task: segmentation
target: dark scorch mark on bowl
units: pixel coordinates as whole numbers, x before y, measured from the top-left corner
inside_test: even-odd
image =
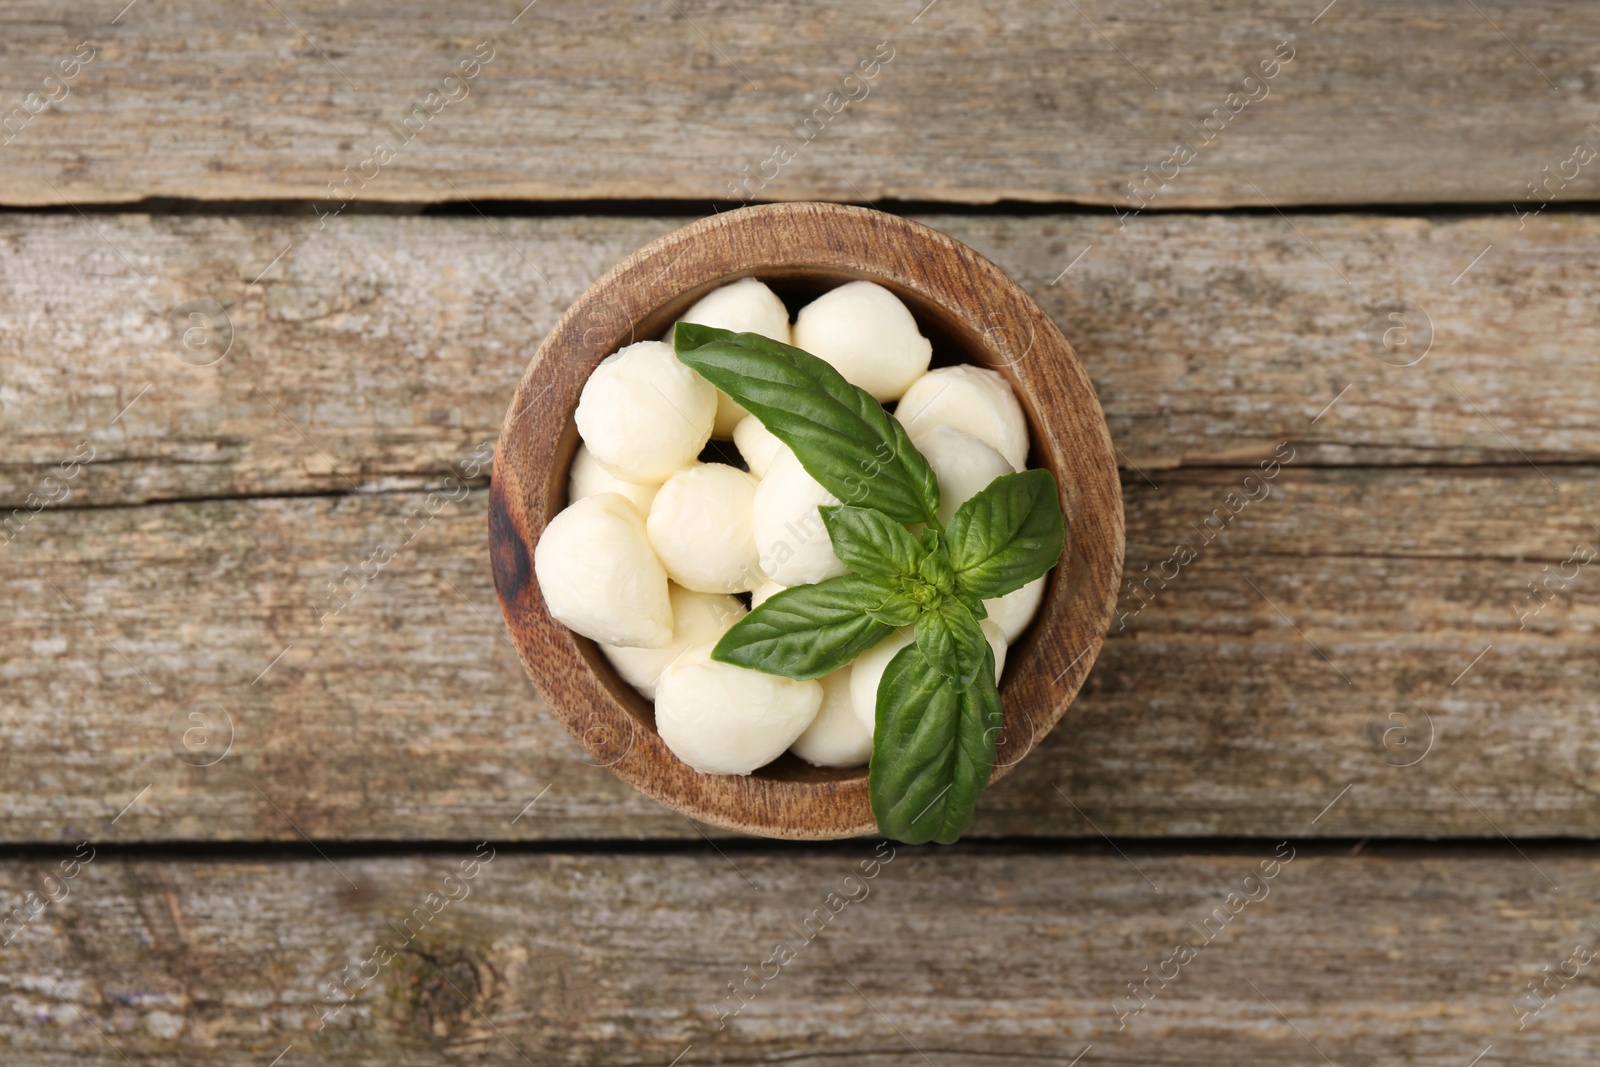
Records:
[[[509,606],[517,604],[526,588],[531,570],[528,549],[519,532],[509,510],[504,484],[496,479],[491,484],[489,522],[491,565],[497,591],[502,601]]]

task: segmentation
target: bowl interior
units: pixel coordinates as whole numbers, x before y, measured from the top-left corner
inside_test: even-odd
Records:
[[[770,287],[787,305],[791,317],[819,295],[852,281],[868,280],[892,290],[907,306],[933,348],[932,365],[936,367],[966,363],[989,367],[1009,376],[1011,360],[999,353],[991,339],[936,303],[885,275],[825,266],[788,266],[771,270],[737,270],[689,289],[619,331],[611,350],[639,341],[663,338],[690,307],[709,292],[745,277],[755,277]],[[595,642],[577,635],[584,660],[634,719],[637,727],[655,733],[653,704],[617,675]],[[787,753],[752,776],[790,782],[833,782],[866,776],[866,766],[822,769]],[[572,415],[568,413],[556,465],[544,489],[547,512],[554,515],[567,505],[567,472],[580,441]],[[1026,393],[1017,388],[1029,424],[1030,446],[1029,467],[1036,465],[1041,452],[1034,444],[1043,430]],[[1008,664],[1024,660],[1035,629],[1031,625],[1007,651]],[[1059,567],[1050,574],[1051,582],[1064,571],[1070,573],[1071,567]],[[1002,700],[1005,695],[1005,683],[1013,672],[1009,666],[1002,680]],[[726,442],[728,453],[735,454],[731,442]],[[1050,600],[1048,585],[1042,604]]]

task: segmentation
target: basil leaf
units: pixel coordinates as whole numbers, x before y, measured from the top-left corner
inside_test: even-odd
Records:
[[[913,624],[922,612],[922,605],[901,591],[889,591],[884,601],[879,606],[864,609],[865,613],[877,621],[896,629]]]
[[[956,591],[953,566],[949,553],[943,543],[935,536],[931,541],[931,548],[919,563],[917,574],[926,583],[943,594],[950,595]]]
[[[812,585],[801,585],[776,593],[726,631],[713,650],[713,660],[796,679],[818,678],[840,668],[884,639],[896,627],[873,618],[870,614],[899,595],[857,575],[843,575]]]
[[[971,687],[960,693],[926,658],[915,642],[900,651],[888,664],[877,693],[874,749],[869,770],[871,804],[879,829],[890,837],[916,845],[935,840],[946,845],[955,842],[971,823],[975,805],[988,783],[995,759],[995,741],[1003,721],[999,693],[994,683],[992,651],[986,649],[985,663]]]
[[[1048,470],[1036,469],[1002,476],[960,506],[945,530],[957,588],[985,599],[1003,596],[1042,576],[1056,564],[1065,546],[1065,533],[1056,482]]]
[[[922,610],[915,623],[915,642],[928,661],[959,690],[965,690],[971,686],[985,659],[992,651],[979,625],[964,605],[952,598],[943,598]]]
[[[846,505],[820,507],[821,516],[830,537],[835,555],[853,571],[867,576],[891,579],[915,574],[925,551],[903,524],[876,510]]]
[[[874,508],[903,523],[927,522],[937,526],[938,481],[927,462],[913,446],[902,425],[868,393],[847,382],[829,363],[801,350],[752,333],[739,333],[682,322],[675,325],[674,345],[679,359],[756,416],[768,430],[792,449],[806,471],[843,503]]]

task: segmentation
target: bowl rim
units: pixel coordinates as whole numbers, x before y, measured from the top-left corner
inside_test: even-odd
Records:
[[[865,208],[831,203],[793,202],[740,208],[695,221],[640,248],[599,278],[567,310],[536,350],[514,394],[499,436],[491,479],[488,544],[498,599],[523,667],[546,703],[594,761],[655,799],[694,819],[761,836],[813,840],[851,837],[875,832],[865,767],[835,772],[796,770],[740,776],[700,775],[673,756],[654,729],[650,704],[617,676],[594,644],[555,621],[545,609],[532,569],[532,549],[546,524],[565,503],[567,475],[577,439],[573,415],[583,384],[600,360],[629,342],[658,337],[694,300],[725,283],[753,275],[767,281],[872,280],[891,289],[911,306],[921,328],[963,348],[963,361],[997,370],[1009,380],[1030,421],[1030,466],[1047,466],[1055,474],[1068,520],[1068,546],[1027,632],[1012,647],[1001,689],[1005,719],[991,785],[1022,760],[1065,714],[1097,657],[1114,613],[1123,565],[1124,527],[1120,480],[1109,431],[1092,385],[1069,341],[1026,291],[991,261],[948,235],[903,217]]]

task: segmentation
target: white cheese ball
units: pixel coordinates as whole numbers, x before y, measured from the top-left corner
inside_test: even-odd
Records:
[[[769,580],[751,592],[751,609],[758,607],[773,595],[786,589],[787,587],[776,582]]]
[[[998,685],[1002,676],[1007,656],[1008,642],[1001,627],[986,618],[980,621],[979,625],[993,652],[995,660],[995,680]]]
[[[921,334],[911,313],[895,295],[883,287],[865,280],[847,283],[824,294],[798,312],[793,328],[793,344],[831,364],[843,377],[884,403],[898,399],[930,366],[932,343]]]
[[[755,417],[746,415],[733,429],[733,439],[741,457],[745,460],[751,473],[758,478],[764,478],[771,463],[778,453],[787,447]]]
[[[755,333],[788,345],[792,342],[788,311],[780,298],[756,278],[746,278],[719,288],[701,299],[682,316],[681,321],[733,331]],[[738,423],[749,413],[730,397],[718,390],[713,437],[726,439],[733,435]]]
[[[568,494],[569,503],[605,492],[613,492],[624,496],[630,500],[642,514],[648,514],[659,485],[633,483],[618,478],[601,466],[586,446],[580,445],[574,458],[569,477]]]
[[[770,579],[784,586],[814,583],[846,573],[847,569],[833,552],[830,538],[820,516],[819,505],[840,503],[806,472],[791,450],[781,450],[756,489],[754,501],[754,531],[761,569]]]
[[[666,573],[650,546],[643,518],[631,502],[617,493],[604,493],[574,502],[549,522],[534,549],[534,571],[547,608],[554,618],[581,635],[604,644],[646,648],[663,648],[672,640],[673,624]]]
[[[767,579],[761,571],[752,524],[758,481],[748,473],[721,463],[696,464],[670,477],[656,494],[647,522],[648,539],[671,579],[689,589],[710,593],[749,592]]]
[[[1016,472],[1010,463],[987,443],[965,432],[949,426],[941,425],[927,428],[912,438],[912,443],[927,460],[937,479],[940,489],[939,520],[947,525],[960,505],[985,488],[996,478]]]
[[[1007,643],[1013,643],[1032,621],[1040,606],[1045,588],[1046,576],[1041,577],[1001,597],[983,601],[984,606],[988,614],[988,619],[999,627]]]
[[[575,415],[578,432],[596,460],[617,478],[642,484],[660,483],[695,460],[711,436],[716,407],[716,390],[697,373],[678,360],[671,345],[653,340],[630,345],[603,360],[585,383]]]
[[[876,701],[877,691],[883,674],[893,657],[914,640],[914,627],[908,626],[896,630],[881,642],[857,658],[851,666],[851,704],[858,723],[870,738],[875,733]]]
[[[820,679],[823,690],[822,704],[813,722],[791,747],[794,754],[809,763],[823,767],[850,767],[867,763],[872,753],[872,735],[862,728],[854,712],[850,680],[852,668],[847,666]]]
[[[937,425],[952,426],[984,441],[997,451],[1018,471],[1025,469],[1029,443],[1027,423],[1021,407],[1009,383],[997,372],[968,364],[932,369],[908,388],[894,412],[911,436],[919,435]]]
[[[669,644],[659,649],[628,648],[601,644],[601,650],[620,676],[648,699],[654,699],[657,682],[663,671],[688,649],[710,642],[714,644],[735,622],[746,614],[743,604],[734,596],[696,592],[672,583],[669,590],[673,621],[673,632]]]
[[[678,758],[700,773],[747,775],[782,755],[813,722],[822,702],[823,686],[815,680],[797,681],[710,660],[711,643],[688,650],[662,674],[656,687],[656,726],[663,742]]]
[[[858,658],[851,666],[851,704],[859,724],[871,736],[875,731],[877,692],[884,673],[890,662],[899,651],[914,641],[915,633],[914,627],[908,626],[896,630],[891,635]],[[1005,667],[1006,642],[1000,628],[983,619],[979,624],[994,653],[995,659],[995,677],[997,684]]]

